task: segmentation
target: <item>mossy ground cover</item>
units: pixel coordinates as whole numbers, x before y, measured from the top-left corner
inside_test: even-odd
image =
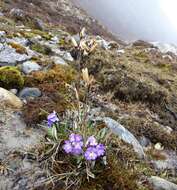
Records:
[[[15,88],[17,88],[18,89],[23,87],[24,83],[24,79],[21,73],[17,67],[9,66],[3,66],[5,67],[0,67],[0,86],[8,89]]]
[[[71,108],[74,103],[74,100],[67,87],[66,88],[66,84],[70,84],[75,81],[76,82],[78,77],[76,71],[70,67],[57,65],[58,66],[53,66],[52,68],[47,71],[39,71],[25,77],[25,85],[31,87],[37,87],[41,90],[43,95],[42,97],[28,102],[24,109],[24,113],[25,121],[29,124],[36,124],[41,122],[46,116],[46,115],[54,110],[58,112],[59,113],[63,112],[67,109]]]

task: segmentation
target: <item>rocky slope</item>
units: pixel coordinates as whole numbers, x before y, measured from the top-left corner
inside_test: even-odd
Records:
[[[177,190],[177,156],[176,152],[177,142],[177,56],[171,52],[163,53],[155,45],[140,41],[128,45],[116,39],[100,25],[81,10],[73,6],[70,1],[51,1],[27,0],[23,1],[17,0],[11,1],[5,0],[0,2],[0,101],[1,105],[0,112],[0,189],[4,190],[35,189],[52,189],[44,183],[47,177],[46,171],[37,156],[41,150],[42,145],[45,140],[45,130],[39,124],[43,123],[47,115],[55,109],[61,117],[65,117],[65,112],[72,109],[75,100],[65,84],[76,85],[82,102],[84,102],[84,94],[81,77],[81,68],[88,68],[89,74],[94,76],[95,82],[93,86],[87,103],[91,108],[90,113],[92,120],[102,120],[102,124],[111,130],[114,136],[109,143],[113,146],[109,157],[109,167],[94,180],[87,182],[80,187],[71,187],[71,189],[94,189],[151,190]],[[82,26],[88,28],[89,34],[85,37],[90,43],[94,41],[98,45],[87,56],[79,56],[79,50],[73,45],[73,39],[79,43],[79,33]],[[54,184],[54,189],[61,188],[61,184]]]

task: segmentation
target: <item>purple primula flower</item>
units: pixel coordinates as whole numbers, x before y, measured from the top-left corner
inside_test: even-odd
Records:
[[[82,136],[81,135],[72,133],[73,134],[70,134],[69,138],[70,142],[78,142],[82,141]]]
[[[53,123],[60,121],[59,120],[59,119],[55,111],[52,112],[52,113],[48,115],[47,120],[48,126],[51,127]]]
[[[65,141],[65,144],[63,146],[64,151],[67,153],[71,153],[73,149],[72,145],[71,145],[70,141],[66,140],[68,141]]]
[[[82,153],[83,142],[81,141],[79,142],[73,142],[72,145],[73,147],[72,152],[74,155],[78,155]]]
[[[98,143],[97,142],[96,138],[94,136],[90,136],[87,140],[86,142],[86,146],[97,146]]]
[[[72,153],[74,155],[79,155],[84,151],[82,150],[83,144],[82,137],[81,135],[72,133],[69,137],[69,140],[67,141],[65,141],[65,146],[64,144],[63,149],[66,151],[64,152],[70,153]],[[64,149],[66,149],[69,148],[69,151],[68,152]]]
[[[72,154],[75,155],[79,155],[83,152],[82,147],[78,146],[73,146],[72,150]]]
[[[85,159],[89,161],[94,160],[98,159],[97,158],[96,148],[94,147],[88,147],[90,148],[86,148],[88,149],[86,150],[84,155]]]
[[[104,155],[105,153],[105,146],[102,144],[98,144],[96,147],[97,156],[99,157]]]

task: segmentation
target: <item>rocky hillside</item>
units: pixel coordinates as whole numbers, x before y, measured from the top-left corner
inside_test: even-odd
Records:
[[[138,41],[128,45],[117,39],[96,21],[90,17],[83,11],[73,5],[70,1],[64,0],[57,1],[53,0],[43,2],[39,0],[1,0],[0,5],[0,136],[0,190],[58,189],[103,190],[177,190],[177,60],[177,56],[171,52],[162,52],[156,45],[142,41]],[[86,162],[82,156],[78,157],[67,149],[65,145],[73,145],[67,140],[68,134],[74,131],[84,136],[98,137],[102,147],[99,159],[89,159],[87,154],[89,147],[84,154]],[[92,141],[83,141],[81,147],[85,150],[88,145],[95,149],[99,145],[92,137]],[[94,156],[94,150],[89,156]]]

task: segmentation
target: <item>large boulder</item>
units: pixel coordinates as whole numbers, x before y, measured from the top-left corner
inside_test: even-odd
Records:
[[[0,101],[1,107],[5,106],[5,108],[11,108],[18,109],[22,108],[23,104],[21,100],[19,98],[9,91],[5,89],[1,88],[0,89]]]
[[[114,120],[108,117],[98,118],[100,117],[96,118],[96,120],[102,120],[112,132],[125,142],[133,146],[135,152],[138,154],[139,158],[143,159],[145,158],[145,154],[143,150],[143,148],[133,134],[129,131],[123,126],[121,124]]]

